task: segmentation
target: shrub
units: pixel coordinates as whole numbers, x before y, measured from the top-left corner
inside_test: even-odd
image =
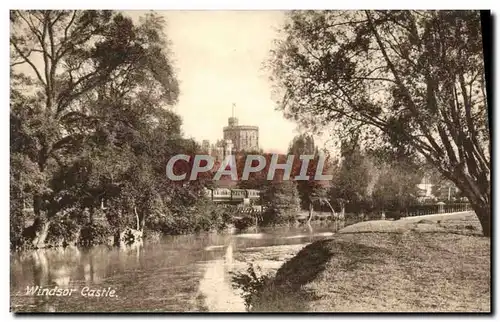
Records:
[[[271,274],[264,275],[259,266],[255,267],[253,263],[249,263],[246,273],[237,272],[239,273],[232,273],[232,284],[234,288],[242,289],[242,295],[245,302],[246,309],[249,311],[251,308],[253,300],[259,295],[267,284],[272,278]]]
[[[297,189],[297,185],[292,181],[283,181],[281,182],[271,182],[266,188],[263,193],[263,197],[265,204],[267,213],[275,214],[277,216],[285,216],[296,215],[300,208],[300,201],[299,194]]]
[[[148,219],[146,223],[147,227],[152,230],[158,230],[166,234],[182,234],[195,233],[203,231],[222,230],[226,228],[231,219],[230,209],[226,209],[222,206],[206,202],[200,201],[200,203],[193,207],[178,207],[173,211],[163,214],[157,214]]]
[[[81,246],[92,246],[100,244],[104,244],[108,242],[108,238],[113,235],[113,231],[109,226],[99,223],[94,223],[92,224],[86,224],[82,226],[80,235],[79,244]]]
[[[400,211],[387,211],[385,214],[387,219],[391,219],[398,220],[403,216]]]
[[[25,229],[24,224],[26,220],[24,215],[20,207],[11,207],[10,230],[10,248],[13,250],[21,249],[32,246],[27,242],[29,241],[23,236],[24,227]]]
[[[300,208],[300,200],[296,184],[291,181],[283,181],[281,182],[273,182],[268,185],[263,193],[263,199],[265,203],[266,209],[263,215],[263,225],[276,225],[293,223],[296,221],[296,217]]]
[[[251,216],[245,216],[240,219],[234,221],[234,225],[236,229],[243,230],[253,226],[254,224],[255,226],[255,218]]]
[[[295,224],[297,221],[297,214],[298,213],[289,211],[287,212],[275,212],[271,210],[266,210],[263,214],[262,226],[273,226],[286,225]]]
[[[49,227],[46,243],[53,246],[65,246],[73,242],[78,238],[78,234],[80,231],[80,225],[67,216],[61,215],[52,220]]]

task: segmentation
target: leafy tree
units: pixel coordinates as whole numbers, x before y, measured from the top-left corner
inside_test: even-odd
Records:
[[[342,213],[346,210],[357,213],[362,212],[367,209],[370,202],[370,195],[369,186],[373,176],[371,165],[368,158],[362,153],[357,137],[355,137],[350,140],[343,141],[341,145],[341,162],[340,167],[333,180],[330,195],[332,203],[339,205]]]
[[[467,196],[481,223],[485,237],[491,235],[490,192],[490,147],[486,100],[480,17],[478,11],[295,11],[290,13],[270,61],[280,105],[286,116],[293,118],[312,128],[328,126],[345,134],[360,129],[368,135],[362,139],[372,145],[385,145],[401,156],[415,155],[431,164],[445,177],[454,183]]]
[[[268,184],[263,192],[263,201],[266,209],[263,218],[264,225],[271,224],[276,224],[289,223],[294,222],[300,208],[300,200],[297,188],[296,183],[290,180],[273,180]]]
[[[373,201],[375,210],[383,211],[392,210],[402,212],[410,206],[417,204],[418,190],[417,184],[420,182],[421,176],[420,171],[415,171],[415,168],[408,164],[396,163],[386,163],[381,166],[381,170],[373,190]]]
[[[236,163],[238,178],[242,178],[243,173],[248,155],[259,155],[263,156],[266,161],[265,167],[260,171],[249,173],[248,180],[238,180],[238,188],[245,189],[255,189],[260,190],[265,189],[269,182],[267,179],[267,175],[269,170],[270,163],[272,158],[272,154],[267,153],[245,152],[239,152],[236,156]],[[258,165],[258,161],[253,160],[251,166],[255,167]],[[284,156],[280,156],[280,162],[285,162],[286,158]]]
[[[438,180],[432,187],[432,193],[438,200],[447,202],[451,202],[462,197],[461,193],[456,187],[453,183],[448,180],[444,179],[440,180]]]
[[[10,44],[11,56],[11,123],[11,154],[23,156],[36,166],[39,188],[33,191],[33,205],[35,220],[33,230],[33,246],[42,247],[54,214],[79,204],[87,206],[97,205],[105,191],[115,191],[110,187],[124,188],[114,180],[144,163],[140,158],[152,147],[143,145],[155,129],[161,129],[173,125],[173,132],[178,131],[181,122],[170,122],[175,118],[165,107],[175,103],[178,93],[178,87],[168,55],[165,37],[162,32],[163,21],[158,16],[148,15],[137,25],[121,14],[109,11],[12,11]],[[108,167],[98,168],[105,163]]]
[[[293,178],[300,173],[301,165],[302,163],[299,158],[302,155],[312,155],[317,157],[319,153],[314,143],[314,138],[310,135],[302,134],[295,137],[291,143],[288,150],[288,155],[295,155],[294,164]],[[306,180],[297,181],[297,189],[298,189],[301,202],[301,209],[308,209],[312,203],[312,196],[315,190],[320,187],[311,176],[314,176],[315,172],[317,158],[309,162],[307,174],[311,179],[306,181]]]
[[[314,155],[318,153],[318,150],[314,142],[314,136],[306,134],[301,134],[296,136],[290,144],[288,150],[288,154],[297,156],[304,155]]]

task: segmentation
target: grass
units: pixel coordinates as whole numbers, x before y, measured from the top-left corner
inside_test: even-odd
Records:
[[[279,269],[273,281],[269,283],[253,304],[253,311],[306,311],[341,312],[490,312],[490,238],[480,237],[480,227],[473,213],[457,216],[430,217],[423,219],[416,218],[385,223],[382,232],[377,232],[375,226],[366,222],[347,227],[332,239],[319,241],[308,245]]]

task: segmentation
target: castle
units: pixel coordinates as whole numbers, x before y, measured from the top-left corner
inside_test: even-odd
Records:
[[[209,140],[203,140],[201,146],[203,152],[214,157],[218,161],[223,160],[227,155],[231,155],[240,152],[254,152],[259,151],[259,129],[257,126],[241,125],[238,124],[238,119],[234,115],[234,103],[232,116],[228,118],[228,125],[223,128],[223,139],[219,140],[214,144],[210,144]]]

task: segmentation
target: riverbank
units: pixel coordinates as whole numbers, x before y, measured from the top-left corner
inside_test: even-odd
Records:
[[[490,239],[481,236],[481,228],[473,212],[459,214],[427,216],[423,218],[411,218],[394,221],[373,221],[363,222],[346,227],[330,239],[315,242],[302,249],[298,254],[283,265],[252,304],[254,311],[389,312],[466,312],[473,311],[490,312]]]

